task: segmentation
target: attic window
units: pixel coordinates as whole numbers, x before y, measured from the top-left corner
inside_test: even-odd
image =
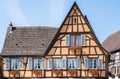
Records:
[[[77,18],[75,16],[73,19],[73,24],[77,24]]]

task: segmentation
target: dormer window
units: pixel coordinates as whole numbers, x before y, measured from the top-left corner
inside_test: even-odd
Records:
[[[73,24],[77,24],[77,18],[75,16],[73,19]]]

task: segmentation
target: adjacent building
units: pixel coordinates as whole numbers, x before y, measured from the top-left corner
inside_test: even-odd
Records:
[[[25,78],[34,79],[108,79],[108,57],[109,55],[107,51],[102,47],[97,38],[86,16],[83,15],[78,6],[75,2],[64,20],[62,24],[59,28],[53,27],[44,27],[40,26],[36,27],[16,27],[10,23],[7,32],[4,44],[2,51],[2,56],[4,60],[3,69],[3,73],[4,77],[11,78],[18,78],[27,79]]]
[[[110,35],[103,43],[102,46],[110,53],[110,57],[109,70],[110,74],[109,72],[111,79],[113,78],[118,79],[120,78],[120,43],[119,45],[120,41],[120,31],[119,31],[115,33]]]

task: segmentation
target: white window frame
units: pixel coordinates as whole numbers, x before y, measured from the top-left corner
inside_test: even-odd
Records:
[[[91,59],[93,58],[89,59],[89,69],[97,69],[98,67],[98,59]]]
[[[79,35],[71,35],[70,38],[70,45],[73,46],[81,46],[81,36]]]
[[[41,69],[41,59],[34,59],[34,69]]]
[[[61,69],[62,67],[62,59],[53,59],[53,69]]]
[[[68,59],[68,69],[76,69],[77,68],[76,65],[76,59],[74,58],[70,58],[72,59]]]
[[[17,59],[11,59],[11,70],[18,70],[19,68],[19,60]]]
[[[45,61],[46,62],[44,58],[41,59],[34,59],[34,69],[45,69],[46,67]]]

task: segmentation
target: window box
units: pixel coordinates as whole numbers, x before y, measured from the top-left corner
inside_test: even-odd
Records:
[[[12,75],[19,75],[20,72],[17,70],[11,70],[10,73]]]
[[[43,71],[39,70],[35,69],[37,70],[33,70],[34,75],[37,77],[43,73],[41,72]]]
[[[72,50],[77,49],[81,49],[83,47],[81,46],[72,46],[68,48]]]
[[[62,75],[62,70],[53,70],[53,73],[57,75]]]
[[[75,75],[77,71],[75,69],[71,69],[69,71],[68,69],[68,73],[72,76]]]
[[[97,70],[90,70],[91,75],[95,77],[98,77],[99,75],[99,71]]]

